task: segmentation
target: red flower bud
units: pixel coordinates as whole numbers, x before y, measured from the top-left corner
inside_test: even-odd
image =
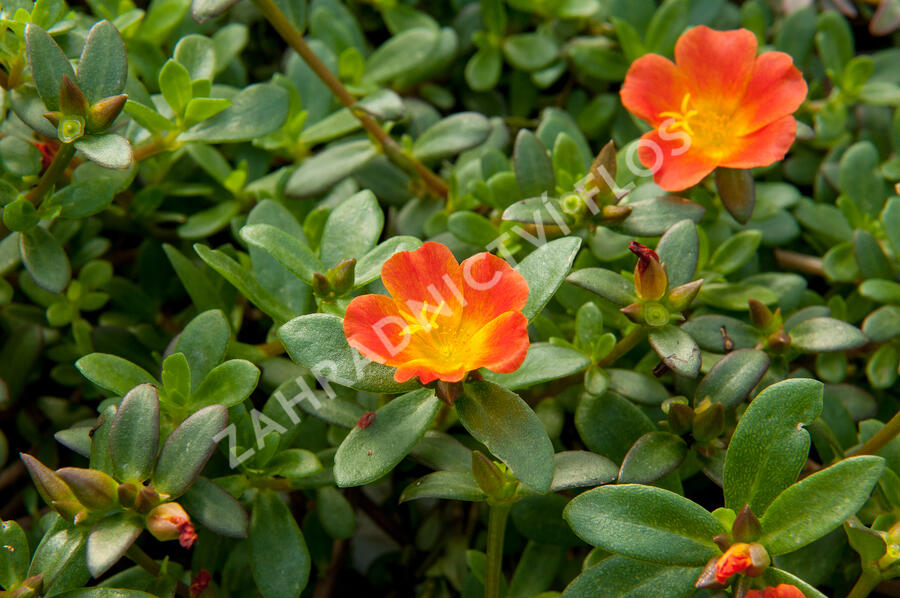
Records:
[[[147,528],[156,539],[163,541],[178,539],[181,546],[189,550],[197,539],[197,535],[188,515],[178,503],[171,502],[160,505],[151,511],[147,518]]]
[[[634,282],[636,294],[643,300],[648,301],[659,300],[664,296],[668,283],[666,274],[655,251],[633,240],[629,246],[629,250],[636,254],[639,259],[634,271]]]

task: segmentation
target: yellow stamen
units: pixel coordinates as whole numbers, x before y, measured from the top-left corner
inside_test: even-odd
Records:
[[[420,330],[429,332],[433,329],[438,329],[439,327],[436,322],[438,316],[442,314],[443,309],[446,303],[442,300],[435,310],[434,309],[430,318],[427,314],[428,310],[428,302],[424,303],[417,317],[401,312],[401,315],[409,324],[399,333],[404,336],[408,336]],[[426,323],[423,326],[422,322]]]
[[[680,112],[670,111],[660,113],[660,117],[665,118],[671,118],[675,120],[668,128],[673,131],[680,127],[693,137],[694,133],[688,120],[699,113],[697,110],[688,110],[691,94],[687,92],[683,98]]]

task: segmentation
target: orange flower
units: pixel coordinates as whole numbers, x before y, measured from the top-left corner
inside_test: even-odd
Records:
[[[735,543],[727,549],[723,555],[718,560],[716,564],[716,578],[719,583],[725,583],[731,576],[744,571],[753,566],[750,549],[750,545],[745,543]]]
[[[192,548],[198,537],[188,515],[178,503],[170,502],[158,506],[149,513],[146,522],[147,528],[156,539],[163,541],[178,539],[181,546],[186,549]]]
[[[370,360],[398,368],[393,377],[399,382],[418,376],[423,385],[435,380],[458,383],[470,371],[483,367],[498,373],[508,373],[516,370],[524,360],[528,347],[527,320],[521,312],[529,295],[526,280],[502,259],[488,253],[477,254],[459,264],[446,246],[435,242],[426,242],[417,250],[397,253],[386,261],[382,269],[382,281],[392,297],[372,294],[354,298],[347,309],[343,326],[348,342]]]
[[[795,139],[796,122],[792,115],[806,98],[807,86],[788,53],[766,52],[757,56],[757,38],[749,30],[717,31],[699,25],[681,36],[675,46],[675,63],[655,54],[644,55],[631,65],[620,93],[625,108],[655,128],[643,136],[638,149],[639,160],[647,168],[653,170],[655,182],[668,191],[678,191],[696,184],[718,167],[744,169],[768,165],[783,158]]]
[[[763,590],[752,590],[746,594],[746,598],[805,598],[804,594],[795,586],[787,584],[781,584],[776,587],[770,587]]]

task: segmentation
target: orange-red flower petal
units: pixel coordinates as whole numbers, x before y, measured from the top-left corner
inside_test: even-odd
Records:
[[[746,598],[806,598],[802,591],[795,586],[787,584],[781,584],[776,587],[765,588],[765,590],[752,590],[747,593]]]
[[[749,544],[743,543],[735,543],[729,547],[717,561],[715,574],[716,578],[719,583],[725,583],[731,576],[744,571],[753,565],[750,550]]]
[[[382,280],[392,296],[366,295],[353,299],[347,309],[344,321],[344,331],[349,343],[369,359],[397,368],[394,379],[403,382],[417,376],[423,384],[438,380],[457,383],[470,371],[484,367],[500,373],[512,372],[522,364],[528,348],[527,320],[521,312],[528,298],[528,287],[524,278],[499,257],[486,253],[476,255],[458,265],[449,249],[439,243],[429,242],[414,251],[398,253],[387,260],[382,270]]]
[[[769,51],[756,57],[757,39],[749,30],[718,31],[699,25],[686,33],[675,44],[675,64],[658,55],[644,55],[631,65],[620,93],[624,107],[655,128],[641,138],[638,155],[642,165],[653,171],[655,181],[666,190],[678,191],[696,184],[718,167],[749,168],[768,165],[783,158],[795,138],[796,124],[792,115],[806,98],[807,86],[788,54]]]

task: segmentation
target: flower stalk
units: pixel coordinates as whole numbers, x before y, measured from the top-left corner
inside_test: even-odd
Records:
[[[499,598],[502,572],[502,556],[506,525],[511,507],[510,503],[490,504],[488,523],[487,554],[485,576],[485,598]]]

